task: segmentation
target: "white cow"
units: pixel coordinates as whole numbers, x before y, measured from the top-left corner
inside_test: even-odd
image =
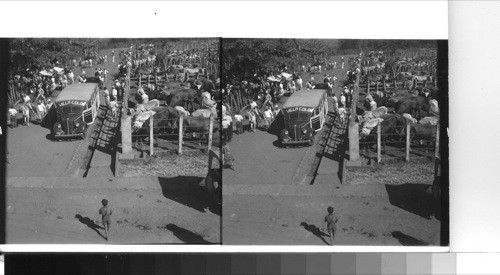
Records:
[[[176,109],[178,111],[179,115],[189,116],[191,114],[182,107],[180,106],[175,106],[174,109]]]
[[[363,138],[369,135],[372,129],[384,120],[381,118],[373,118],[364,123],[360,133],[360,138]]]
[[[417,123],[417,119],[413,118],[410,114],[404,113],[402,114],[404,115],[402,115],[405,119],[407,123],[412,124],[413,124]]]
[[[429,101],[430,105],[430,111],[432,114],[439,115],[440,113],[439,107],[438,105],[438,101],[434,99],[432,99]]]
[[[426,117],[422,118],[419,122],[419,124],[424,124],[437,125],[439,121],[439,117]]]

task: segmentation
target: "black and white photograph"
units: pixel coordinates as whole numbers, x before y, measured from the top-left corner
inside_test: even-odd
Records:
[[[230,125],[223,130],[223,228],[224,244],[233,245],[444,246],[448,246],[447,165],[448,142],[442,130],[447,128],[448,84],[447,40],[294,39],[222,38],[222,64],[223,124]]]
[[[6,152],[6,244],[221,244],[221,170],[222,166],[221,147],[220,38],[63,38],[12,38],[3,41],[8,44],[9,54],[7,129],[3,132],[7,139]]]

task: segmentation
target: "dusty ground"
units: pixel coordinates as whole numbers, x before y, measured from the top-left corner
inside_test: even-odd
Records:
[[[266,132],[258,131],[254,133],[246,132],[242,135],[235,135],[230,147],[235,160],[234,171],[225,168],[223,175],[223,228],[224,244],[285,245],[326,245],[329,241],[328,235],[320,232],[327,206],[334,206],[340,218],[335,239],[335,245],[440,245],[440,222],[436,217],[436,210],[431,196],[425,192],[430,183],[428,179],[432,177],[433,171],[426,166],[388,168],[368,176],[360,172],[350,177],[358,184],[346,185],[332,184],[335,173],[318,176],[314,185],[293,184],[292,180],[299,173],[308,173],[307,169],[299,169],[308,165],[303,163],[315,160],[303,157],[311,154],[306,147],[281,149],[277,145],[277,137]],[[387,177],[387,171],[392,169],[402,175],[409,170],[418,171],[423,177],[391,179]],[[340,80],[345,79],[345,70],[338,69],[333,72]],[[332,73],[329,71],[314,75],[316,81],[321,81],[324,73]]]
[[[123,188],[87,188],[83,187],[61,188],[9,187],[8,191],[6,211],[7,217],[7,243],[107,243],[103,236],[104,232],[98,211],[102,197],[108,199],[112,208],[114,208],[109,243],[131,244],[144,243],[196,243],[200,244],[220,242],[220,210],[212,206],[210,199],[202,188],[196,185],[200,178],[196,177],[185,177],[184,179],[160,178],[156,180],[158,186],[143,189]],[[172,187],[173,184],[184,184],[185,188],[181,187]]]
[[[208,156],[201,153],[185,153],[181,155],[174,153],[167,153],[159,156],[153,156],[144,161],[138,162],[125,162],[120,164],[120,175],[127,177],[156,176],[167,176],[171,177],[181,175],[196,175],[202,177],[206,176],[207,170]]]

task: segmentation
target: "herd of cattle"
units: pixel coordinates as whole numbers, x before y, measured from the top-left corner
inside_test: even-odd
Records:
[[[190,89],[178,89],[174,90],[164,90],[160,92],[163,100],[153,99],[144,104],[139,104],[134,107],[132,130],[136,140],[142,140],[145,136],[149,135],[149,118],[153,116],[153,127],[154,135],[171,134],[178,133],[181,116],[183,120],[183,135],[185,132],[205,134],[210,130],[210,116],[214,116],[212,132],[217,132],[220,127],[220,122],[216,118],[221,116],[218,113],[217,103],[211,100],[211,95],[207,92],[203,92],[200,96],[197,91]],[[197,107],[193,109],[188,106],[196,105]],[[186,110],[193,110],[192,113]]]
[[[387,141],[403,141],[406,135],[406,127],[410,127],[410,139],[412,142],[416,140],[430,144],[433,144],[436,138],[437,126],[439,123],[439,108],[437,98],[439,98],[439,92],[437,88],[425,89],[427,88],[420,88],[417,90],[410,91],[402,90],[391,93],[376,92],[369,96],[358,108],[362,107],[365,108],[369,101],[374,100],[377,104],[378,108],[368,111],[364,111],[362,115],[357,116],[357,120],[360,124],[360,140],[364,144],[368,144],[377,140],[377,125],[381,123],[381,135],[383,150],[387,149],[385,145]]]

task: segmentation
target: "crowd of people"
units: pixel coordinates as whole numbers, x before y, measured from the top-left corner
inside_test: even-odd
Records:
[[[28,126],[32,120],[41,122],[47,114],[53,104],[50,98],[56,90],[62,90],[67,86],[76,83],[86,83],[90,77],[95,77],[98,81],[101,89],[109,78],[109,72],[105,69],[99,67],[95,68],[94,76],[87,74],[84,67],[91,67],[94,61],[90,58],[85,60],[81,59],[78,61],[74,59],[67,62],[60,62],[56,60],[45,66],[30,68],[13,75],[9,81],[10,92],[9,97],[8,123],[13,127],[17,127],[19,114],[22,114],[22,124]],[[108,61],[107,55],[97,55],[96,64],[101,64]],[[80,73],[76,75],[74,69],[81,65]],[[59,68],[63,64],[72,64],[67,68]],[[82,66],[83,61],[87,62],[91,66]],[[117,92],[121,91],[120,86],[116,86]],[[112,51],[112,62],[114,62],[114,51]]]

